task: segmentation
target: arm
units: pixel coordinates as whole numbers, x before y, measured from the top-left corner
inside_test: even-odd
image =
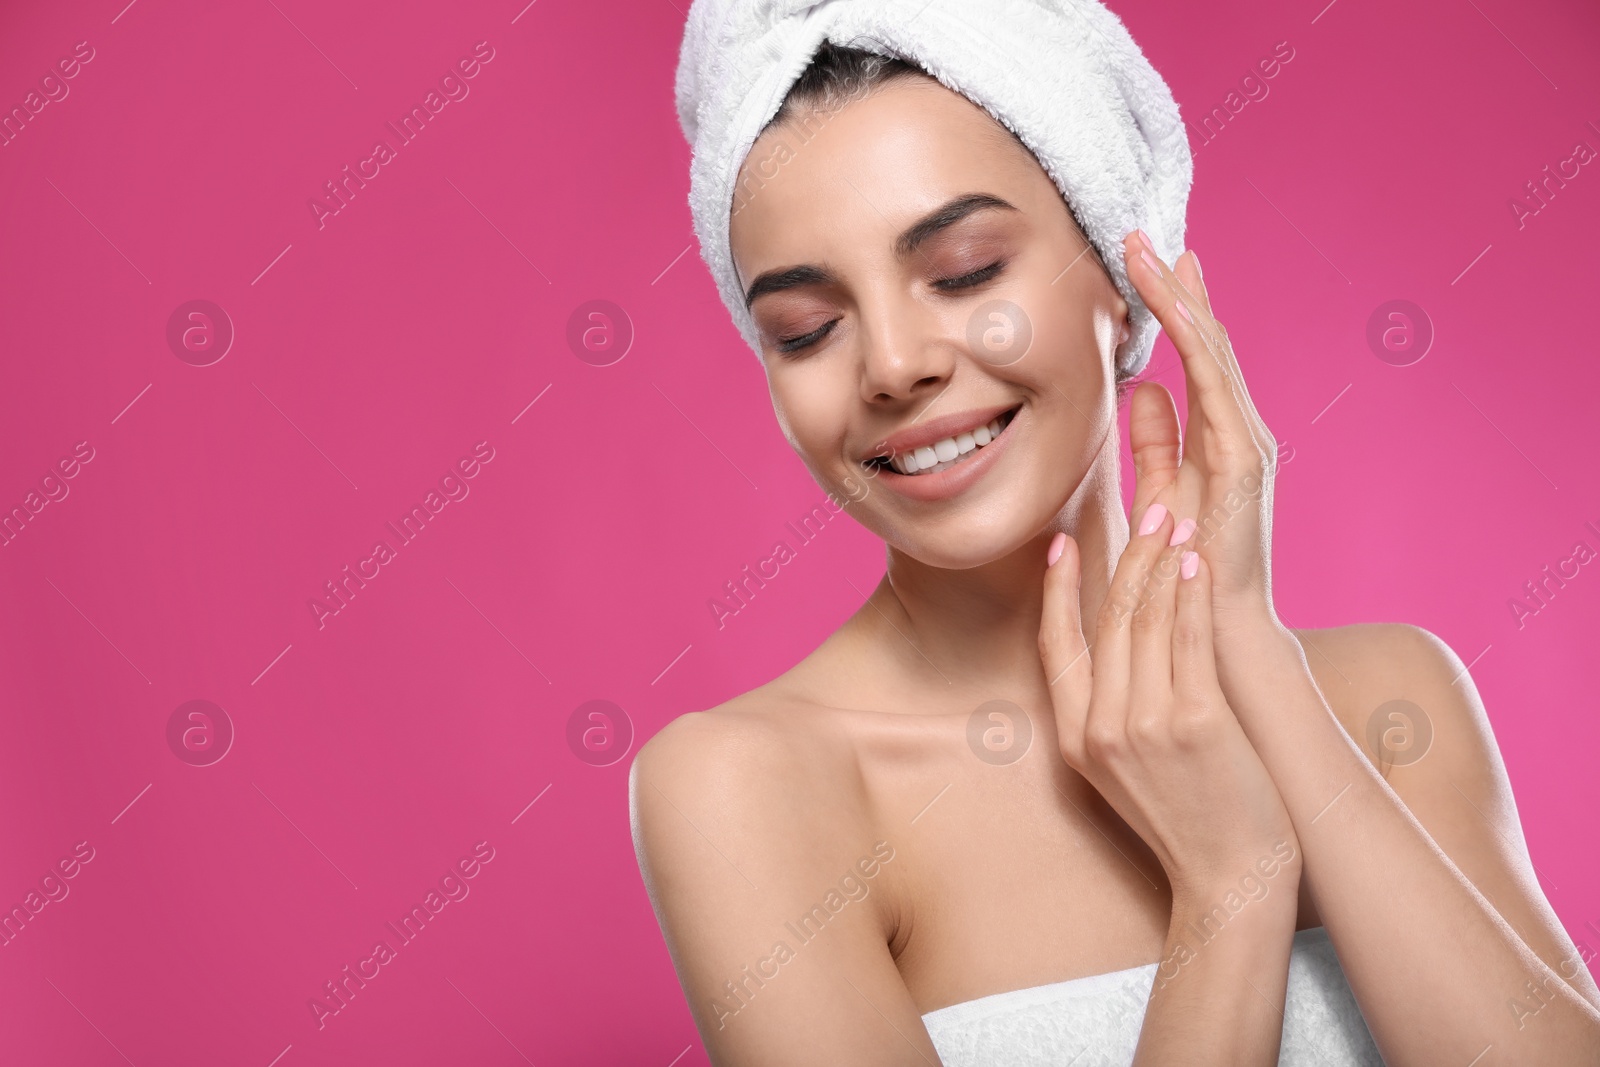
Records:
[[[1393,699],[1414,703],[1422,721],[1414,725],[1393,716],[1383,724],[1400,732],[1398,737],[1379,736],[1376,749],[1365,753],[1430,836],[1524,942],[1586,1001],[1600,1009],[1600,991],[1572,940],[1544,896],[1525,841],[1511,786],[1484,706],[1464,664],[1443,640],[1419,627],[1403,624],[1373,624],[1341,628],[1312,638],[1295,633],[1311,660],[1334,664],[1336,677],[1321,680],[1331,706],[1358,709],[1341,717],[1347,733],[1368,747],[1364,718]],[[1520,1016],[1537,1008],[1538,1002],[1526,996],[1514,1013]],[[1407,744],[1420,744],[1423,724],[1431,735],[1426,748],[1404,749]]]
[[[1249,397],[1226,333],[1213,316],[1195,255],[1187,252],[1177,272],[1141,255],[1137,237],[1129,238],[1131,276],[1183,357],[1190,402],[1182,459],[1178,463],[1176,411],[1148,400],[1131,417],[1134,450],[1171,508],[1200,520],[1199,551],[1217,570],[1214,610],[1219,677],[1252,744],[1272,774],[1304,848],[1305,878],[1380,1051],[1390,1065],[1480,1062],[1492,1050],[1495,1062],[1592,1063],[1600,1049],[1600,1011],[1533,951],[1440,847],[1343,730],[1317,688],[1299,644],[1272,608],[1270,570],[1271,498],[1277,446]],[[1483,790],[1488,764],[1470,754],[1449,766],[1469,787]],[[1521,896],[1538,890],[1523,877],[1517,887]],[[1501,792],[1491,775],[1486,798]]]
[[[936,1067],[940,1061],[888,948],[887,879],[894,877],[894,842],[880,841],[835,799],[848,793],[803,748],[743,714],[703,713],[678,718],[646,745],[635,759],[630,776],[632,825],[641,871],[697,1027],[714,1065],[873,1064]]]
[[[1289,960],[1297,913],[1299,857],[1280,865],[1272,853],[1261,861],[1278,869],[1269,883],[1258,876],[1252,884],[1270,888],[1259,899],[1241,894],[1239,882],[1219,885],[1209,892],[1175,899],[1171,924],[1152,990],[1133,1067],[1161,1064],[1275,1064],[1278,1060]],[[1245,879],[1256,873],[1254,865],[1242,874]]]
[[[1077,544],[1058,533],[1045,580],[1040,643],[1063,759],[1097,789],[1156,854],[1172,886],[1173,908],[1163,959],[1157,967],[1134,1062],[1137,1066],[1277,1064],[1289,960],[1297,911],[1300,862],[1293,827],[1273,783],[1222,695],[1214,668],[1208,570],[1196,554],[1173,544],[1175,522],[1162,508],[1141,512],[1145,520],[1120,560],[1098,617],[1092,658],[1080,624]]]
[[[1282,626],[1255,641],[1252,669],[1224,677],[1224,688],[1235,696],[1243,725],[1277,781],[1305,851],[1305,878],[1384,1060],[1396,1065],[1469,1062],[1491,1047],[1501,1062],[1578,1063],[1600,1051],[1600,1011],[1530,948],[1435,841],[1339,725],[1312,680],[1300,645]],[[1479,790],[1467,768],[1442,757],[1433,766]]]

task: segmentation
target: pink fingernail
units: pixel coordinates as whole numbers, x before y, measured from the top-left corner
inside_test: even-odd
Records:
[[[1057,532],[1052,539],[1047,552],[1047,568],[1057,563],[1063,552],[1066,538],[1065,532]]]
[[[1153,253],[1155,251],[1152,243],[1147,234],[1140,228],[1136,228],[1133,233],[1146,249]]]
[[[1175,528],[1168,547],[1178,545],[1187,540],[1197,527],[1193,519],[1186,518]]]
[[[1197,572],[1199,559],[1198,554],[1192,550],[1184,552],[1180,558],[1180,574],[1183,579],[1193,578]]]
[[[1141,536],[1147,536],[1158,529],[1168,514],[1168,509],[1158,502],[1151,505],[1146,511],[1138,531]]]
[[[1176,311],[1186,322],[1193,323],[1191,314],[1184,304],[1182,300],[1178,298],[1175,302]]]
[[[1141,250],[1140,254],[1142,259],[1149,267],[1153,271],[1160,275],[1161,273],[1161,266],[1160,261],[1147,250]]]

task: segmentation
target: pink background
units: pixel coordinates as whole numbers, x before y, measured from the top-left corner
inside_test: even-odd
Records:
[[[779,436],[757,362],[739,340],[691,241],[684,146],[670,97],[684,1],[347,4],[110,0],[88,4],[7,4],[0,18],[0,104],[9,110],[84,39],[95,56],[0,152],[1,508],[17,507],[81,440],[95,455],[0,553],[4,736],[0,758],[0,906],[14,907],[82,840],[95,855],[0,953],[1,1060],[82,1064],[705,1064],[636,868],[627,825],[626,759],[590,767],[567,745],[567,718],[591,698],[620,704],[642,741],[671,719],[766,681],[815,646],[881,574],[881,546],[849,521],[834,522],[719,632],[707,602],[823,497]],[[1286,447],[1275,528],[1278,606],[1296,627],[1401,619],[1434,630],[1469,663],[1492,716],[1544,888],[1574,938],[1600,948],[1600,858],[1596,846],[1600,575],[1587,565],[1520,627],[1507,603],[1581,541],[1600,549],[1600,479],[1592,439],[1599,375],[1593,320],[1600,163],[1589,163],[1519,228],[1508,201],[1582,142],[1600,150],[1600,9],[1579,2],[1134,4],[1114,2],[1190,117],[1215,107],[1282,40],[1295,55],[1209,144],[1198,137],[1189,231],[1263,414]],[[308,1004],[482,840],[495,858],[321,1030]],[[480,40],[495,57],[321,229],[307,205]],[[320,630],[308,604],[482,440],[495,457]],[[1425,359],[1400,368],[1377,359],[1365,340],[1368,316],[1391,298],[1420,304],[1437,333]],[[168,317],[194,298],[221,305],[237,333],[224,359],[197,368],[168,348]],[[637,336],[620,362],[594,367],[568,348],[568,317],[592,298],[619,304]],[[186,765],[167,743],[168,718],[194,698],[222,706],[237,735],[219,763]],[[1178,389],[1176,356],[1163,338],[1154,376]]]

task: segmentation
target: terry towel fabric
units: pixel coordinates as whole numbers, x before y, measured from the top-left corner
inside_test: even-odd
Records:
[[[1116,16],[1095,0],[693,0],[681,46],[674,91],[678,116],[693,151],[689,201],[701,252],[742,335],[759,356],[759,339],[739,285],[729,246],[729,223],[739,169],[756,138],[823,41],[907,59],[986,110],[1027,144],[1061,192],[1130,305],[1131,336],[1117,349],[1117,367],[1132,375],[1145,367],[1159,326],[1127,278],[1121,238],[1140,226],[1169,265],[1183,252],[1185,213],[1194,168],[1187,136],[1172,94]]]
[[[990,996],[930,1012],[922,1017],[942,1064],[946,1067],[1041,1067],[1071,1063],[1073,1067],[1125,1067],[1133,1061],[1157,964]],[[1325,927],[1318,926],[1295,932],[1289,961],[1278,1067],[1383,1067],[1383,1062],[1344,973]]]

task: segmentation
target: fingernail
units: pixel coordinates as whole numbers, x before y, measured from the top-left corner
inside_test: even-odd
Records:
[[[1145,232],[1140,228],[1136,228],[1133,233],[1146,249],[1153,253],[1155,251],[1152,243]]]
[[[1140,254],[1142,259],[1151,269],[1159,275],[1161,272],[1161,266],[1160,261],[1147,250],[1141,250]]]
[[[1169,543],[1169,547],[1179,545],[1188,539],[1197,527],[1193,519],[1186,518],[1175,529]]]
[[[1197,553],[1191,550],[1184,552],[1180,558],[1180,574],[1183,579],[1193,578],[1197,572],[1199,559]]]
[[[1158,502],[1153,504],[1147,509],[1138,531],[1141,536],[1147,536],[1159,528],[1168,513],[1168,509]]]
[[[1192,324],[1193,320],[1191,314],[1186,307],[1181,299],[1177,299],[1175,303],[1177,313],[1187,322]]]
[[[1059,559],[1063,553],[1066,537],[1065,532],[1057,532],[1052,539],[1047,552],[1047,568],[1053,566]]]

